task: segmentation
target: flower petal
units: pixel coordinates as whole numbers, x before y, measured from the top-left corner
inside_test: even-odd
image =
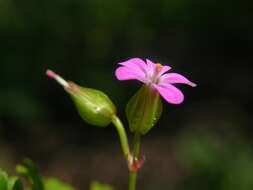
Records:
[[[146,59],[147,64],[147,68],[146,72],[149,78],[153,78],[151,77],[155,74],[156,70],[156,64],[151,61],[152,60]]]
[[[115,72],[116,78],[119,80],[138,80],[145,83],[145,74],[142,72],[136,72],[132,70],[132,69],[125,66],[120,66],[122,67],[117,68]]]
[[[159,76],[161,76],[165,73],[171,69],[171,67],[167,65],[166,65],[162,66],[162,67],[159,73]]]
[[[123,66],[125,66],[136,72],[141,72],[145,73],[147,69],[147,65],[146,64],[142,59],[138,58],[134,58],[127,60],[128,61],[117,63]]]
[[[190,85],[190,86],[194,87],[198,86],[196,84],[190,81],[185,77],[180,74],[176,73],[169,73],[167,74],[163,74],[165,75],[161,76],[159,84],[170,83],[170,84],[179,83]]]
[[[179,104],[183,102],[184,98],[184,96],[182,92],[178,89],[172,85],[170,84],[166,84],[166,86],[164,85],[159,85],[153,84],[154,87],[166,101],[172,104]]]

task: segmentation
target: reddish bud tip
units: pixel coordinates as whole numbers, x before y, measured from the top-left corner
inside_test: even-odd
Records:
[[[55,79],[56,75],[56,73],[55,73],[51,70],[48,69],[46,72],[46,75],[51,78]]]
[[[68,82],[64,80],[61,76],[58,75],[54,72],[53,71],[48,69],[46,72],[46,75],[51,78],[55,80],[61,85],[64,87],[68,87],[69,86]]]

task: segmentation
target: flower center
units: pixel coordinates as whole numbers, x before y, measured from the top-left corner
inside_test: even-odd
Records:
[[[152,83],[158,83],[159,81],[160,75],[159,74],[162,68],[162,65],[159,63],[155,64],[155,66],[156,66],[152,77],[151,78]]]

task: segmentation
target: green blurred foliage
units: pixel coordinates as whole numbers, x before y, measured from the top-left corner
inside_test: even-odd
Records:
[[[40,175],[37,170],[36,167],[32,161],[28,159],[24,159],[23,164],[17,166],[17,172],[23,176],[27,179],[28,179],[30,186],[25,188],[28,190],[28,189],[35,190],[75,190],[75,188],[70,185],[55,178],[45,178],[41,176]],[[23,188],[19,189],[12,189],[15,190],[22,190]],[[19,181],[18,177],[17,179],[16,177],[15,179]]]
[[[7,172],[5,172],[0,169],[0,190],[23,190],[23,186],[20,179],[17,177],[13,176],[9,177],[6,173]]]
[[[45,180],[44,178],[45,188],[47,190],[75,190],[72,186],[63,182],[62,182],[55,178],[46,178]]]
[[[178,158],[187,171],[188,175],[176,189],[179,190],[185,190],[183,189],[192,190],[204,189],[211,190],[215,189],[218,190],[234,190],[238,189],[243,190],[249,190],[253,189],[253,152],[251,146],[252,143],[248,140],[239,138],[230,132],[230,134],[222,135],[211,132],[208,133],[204,132],[196,131],[183,135],[179,141],[178,152]]]
[[[28,179],[30,184],[31,184],[31,189],[34,190],[43,190],[45,189],[44,185],[43,180],[39,174],[36,167],[32,161],[28,159],[25,159],[22,165],[18,165],[16,169],[19,174],[24,176]]]
[[[90,186],[90,190],[112,190],[114,189],[110,186],[106,184],[101,183],[97,181],[93,181]]]
[[[49,177],[51,178],[45,178],[39,175],[38,171],[37,171],[36,167],[32,161],[28,159],[24,159],[23,164],[17,166],[17,172],[22,175],[27,179],[28,179],[29,183],[30,186],[26,187],[25,186],[25,190],[75,190],[75,188],[70,185],[55,178]],[[9,178],[5,171],[0,170],[0,190],[23,190],[23,186],[19,177],[14,176],[10,177]],[[114,190],[109,185],[101,183],[97,181],[93,181],[90,185],[90,190]]]
[[[1,170],[0,171],[0,189],[3,190],[8,190],[8,181],[7,174]]]

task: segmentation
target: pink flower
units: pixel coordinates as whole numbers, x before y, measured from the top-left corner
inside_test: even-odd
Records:
[[[172,84],[180,83],[189,85],[195,87],[196,85],[183,76],[177,73],[167,73],[172,67],[165,65],[164,67],[160,64],[156,64],[146,58],[146,62],[139,58],[133,58],[123,62],[117,63],[121,65],[118,69],[117,67],[115,74],[118,80],[138,80],[149,86],[159,92],[160,95],[168,102],[172,104],[179,104],[183,102],[184,96],[182,92]]]

